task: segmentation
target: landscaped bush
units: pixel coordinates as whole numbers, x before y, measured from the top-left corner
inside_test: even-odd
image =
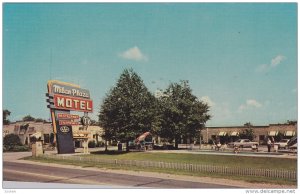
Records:
[[[20,139],[18,135],[13,134],[9,134],[5,136],[3,140],[3,150],[8,151],[12,150],[15,148],[13,147],[20,146],[22,145]]]
[[[18,146],[10,147],[3,147],[3,152],[25,152],[30,150],[30,148],[28,146],[24,145],[16,145]]]
[[[97,143],[96,147],[104,147],[105,145],[105,143],[101,141]]]
[[[208,144],[213,144],[215,142],[211,139],[209,139],[208,142]]]
[[[118,142],[117,141],[113,141],[111,144],[111,146],[117,146]]]
[[[91,148],[95,148],[96,146],[96,142],[94,141],[89,141],[88,143],[88,147]]]

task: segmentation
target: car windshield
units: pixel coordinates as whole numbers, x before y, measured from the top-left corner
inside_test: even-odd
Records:
[[[289,141],[286,139],[282,139],[284,140],[279,141],[285,143]]]

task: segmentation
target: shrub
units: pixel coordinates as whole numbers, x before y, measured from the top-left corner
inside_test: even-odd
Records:
[[[20,146],[15,146],[12,151],[15,152],[20,152],[29,151],[30,150],[28,146],[22,145]]]
[[[31,136],[30,139],[30,143],[32,144],[36,142],[37,140],[38,139],[34,136]]]
[[[94,141],[89,141],[88,143],[88,147],[91,148],[95,148],[96,146],[96,142]]]
[[[3,147],[3,152],[25,152],[30,150],[30,148],[28,146],[24,145],[16,145],[18,146],[10,147]]]
[[[101,141],[99,142],[98,142],[96,146],[99,147],[104,147],[105,145],[105,143]]]
[[[213,144],[214,141],[211,139],[209,139],[208,142],[208,144]]]
[[[20,146],[22,145],[20,139],[18,135],[13,134],[9,134],[5,136],[3,140],[3,146],[5,149],[6,150],[10,150],[14,148],[16,146]]]

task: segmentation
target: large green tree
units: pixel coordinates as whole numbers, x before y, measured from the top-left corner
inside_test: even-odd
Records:
[[[128,142],[135,139],[139,135],[147,131],[151,131],[155,124],[155,98],[148,90],[144,84],[141,78],[131,69],[125,69],[117,82],[115,87],[113,87],[107,95],[103,102],[100,109],[99,120],[100,126],[102,126],[104,130],[103,138],[107,140],[117,140],[122,142],[126,142],[127,146],[127,151],[129,151]]]
[[[161,127],[156,133],[163,138],[166,138],[170,140],[175,140],[175,147],[178,148],[178,144],[183,137],[188,138],[195,137],[198,132],[204,127],[206,122],[210,119],[210,115],[208,114],[209,106],[201,101],[194,95],[193,95],[190,87],[188,81],[182,81],[179,83],[171,83],[167,89],[163,93],[159,99],[160,101],[160,107],[161,111],[160,118]]]
[[[3,124],[5,125],[7,125],[11,122],[8,120],[8,116],[12,113],[8,110],[7,109],[3,110]]]

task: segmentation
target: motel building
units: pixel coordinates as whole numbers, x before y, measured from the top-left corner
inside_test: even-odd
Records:
[[[297,123],[292,123],[294,124],[271,124],[263,126],[240,126],[218,127],[207,127],[201,131],[201,139],[206,143],[210,142],[210,140],[219,140],[222,144],[231,142],[235,141],[240,138],[239,135],[240,134],[247,129],[252,129],[254,134],[254,138],[253,141],[259,142],[260,145],[265,144],[268,137],[273,137],[275,141],[278,141],[282,139],[290,139],[297,134]]]
[[[212,139],[214,141],[219,140],[222,144],[231,142],[236,140],[240,138],[239,135],[241,133],[246,129],[252,129],[254,133],[254,141],[259,142],[260,146],[261,145],[265,144],[266,138],[273,137],[277,142],[281,139],[289,139],[296,135],[297,135],[297,123],[292,124],[271,124],[264,126],[250,126],[252,127],[240,126],[216,127],[207,127],[200,131],[202,142],[205,143],[210,143]],[[45,146],[50,145],[51,141],[51,136],[53,133],[53,127],[51,122],[28,122],[18,121],[8,125],[4,125],[3,130],[3,137],[11,133],[15,134],[19,136],[22,144],[27,145],[31,145],[30,138],[33,135],[40,136],[42,141]],[[103,129],[98,126],[88,126],[87,131],[83,130],[83,125],[76,125],[72,126],[73,138],[75,148],[83,147],[82,142],[83,139],[87,139],[88,142],[92,141],[105,143],[101,136],[102,132],[103,134]],[[185,139],[184,137],[180,143],[189,144],[195,142],[196,138]],[[154,143],[162,143],[159,137],[154,137]]]
[[[16,122],[11,123],[8,125],[4,125],[3,128],[3,137],[4,137],[9,134],[14,134],[18,135],[23,145],[29,145],[31,144],[30,139],[31,136],[40,137],[45,147],[50,146],[51,142],[51,135],[53,138],[53,127],[51,122],[36,122],[32,121],[26,122],[22,121],[18,121]],[[83,127],[80,125],[74,125],[76,126],[72,126],[73,137],[75,148],[83,147],[82,146],[82,139],[87,139],[89,143],[89,141],[101,142],[105,141],[101,138],[101,135],[103,131],[99,126],[89,126],[85,132],[85,133],[82,132]]]

